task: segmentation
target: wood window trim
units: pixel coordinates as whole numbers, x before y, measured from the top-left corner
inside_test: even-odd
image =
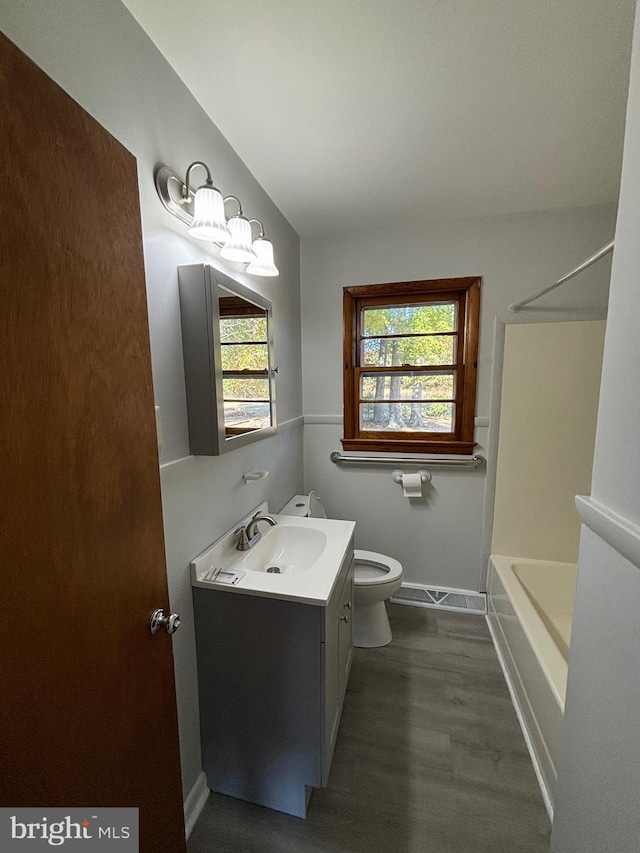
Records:
[[[344,436],[342,443],[344,451],[406,453],[423,453],[472,454],[476,444],[474,437],[481,278],[477,277],[456,278],[363,285],[345,287],[343,291],[343,342]],[[362,303],[366,300],[367,305],[388,304],[391,297],[396,301],[409,303],[418,296],[425,302],[437,302],[447,297],[457,299],[462,316],[458,326],[459,340],[455,367],[458,381],[456,392],[456,421],[453,433],[431,433],[377,432],[360,430],[356,386],[361,368],[359,348],[359,319]]]

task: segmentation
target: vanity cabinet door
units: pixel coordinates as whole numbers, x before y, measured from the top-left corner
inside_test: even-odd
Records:
[[[346,690],[353,656],[353,608],[354,590],[353,583],[354,571],[352,563],[345,581],[338,609],[338,647],[339,669],[339,704],[341,708]]]
[[[340,593],[336,601],[332,603],[332,611],[329,618],[324,646],[325,721],[323,757],[322,767],[323,787],[327,784],[334,749],[351,665],[353,651],[352,636],[353,596],[353,563],[351,563]]]
[[[324,649],[324,670],[325,704],[324,737],[322,763],[322,785],[327,786],[330,767],[341,714],[340,653],[340,607],[336,607],[328,627]]]

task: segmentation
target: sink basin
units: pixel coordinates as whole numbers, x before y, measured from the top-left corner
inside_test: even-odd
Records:
[[[275,574],[289,574],[309,570],[325,550],[327,539],[325,532],[315,528],[296,526],[279,523],[262,534],[262,539],[237,561],[233,568]]]
[[[251,595],[323,606],[327,605],[333,592],[337,576],[344,564],[344,559],[350,560],[353,552],[354,521],[289,516],[270,513],[267,503],[263,502],[239,520],[190,563],[193,587],[214,590],[218,593]],[[238,529],[246,526],[258,514],[269,513],[278,524],[265,529],[266,523],[260,525],[261,538],[248,552],[237,551]],[[220,569],[225,576],[215,575],[215,569]]]

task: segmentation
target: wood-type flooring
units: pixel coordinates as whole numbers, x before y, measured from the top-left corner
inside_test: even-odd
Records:
[[[356,649],[328,787],[313,793],[306,821],[217,794],[212,793],[189,840],[188,853],[547,853],[550,825],[515,713],[483,616],[388,604],[393,634],[392,645],[377,649]]]

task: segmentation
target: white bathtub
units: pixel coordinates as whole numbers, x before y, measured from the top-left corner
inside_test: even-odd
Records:
[[[573,564],[491,555],[487,583],[488,623],[520,717],[548,810],[552,814],[557,775],[556,770],[558,739],[564,712],[573,604],[578,567]]]

